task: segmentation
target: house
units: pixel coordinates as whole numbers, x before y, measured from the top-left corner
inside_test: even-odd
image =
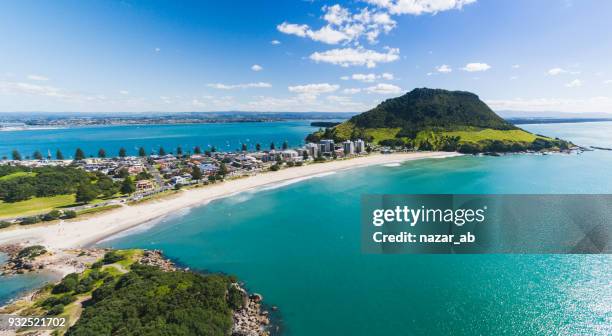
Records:
[[[136,182],[136,191],[139,192],[146,192],[151,191],[155,189],[153,182],[149,180],[141,180]]]

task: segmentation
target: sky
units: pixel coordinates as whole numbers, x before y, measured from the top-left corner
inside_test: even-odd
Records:
[[[392,0],[314,1],[293,0],[273,1],[177,1],[93,0],[55,1],[5,0],[0,6],[0,112],[35,111],[74,112],[290,111],[359,112],[367,110],[384,100],[401,95],[417,87],[439,88],[474,92],[495,110],[582,112],[612,112],[612,11],[612,0]]]

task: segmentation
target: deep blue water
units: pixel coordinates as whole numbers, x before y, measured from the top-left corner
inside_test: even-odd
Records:
[[[124,147],[130,155],[136,155],[140,146],[145,148],[147,152],[158,151],[161,145],[168,152],[174,151],[180,145],[185,153],[199,145],[204,151],[214,145],[218,150],[229,151],[240,149],[243,142],[251,149],[255,148],[256,143],[260,143],[263,148],[268,148],[271,142],[275,142],[278,149],[285,140],[292,146],[297,146],[303,144],[305,136],[317,128],[310,126],[310,121],[289,121],[285,122],[265,122],[171,125],[132,125],[81,127],[14,131],[0,131],[0,157],[6,156],[10,157],[12,150],[17,149],[23,157],[30,156],[38,149],[45,156],[50,152],[54,157],[57,149],[61,150],[65,158],[71,158],[74,154],[77,147],[84,150],[87,156],[97,155],[99,149],[104,148],[108,156],[116,156],[120,148]]]

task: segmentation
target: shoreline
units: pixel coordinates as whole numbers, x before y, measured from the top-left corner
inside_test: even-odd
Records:
[[[30,245],[42,245],[51,249],[60,249],[86,247],[119,233],[154,220],[160,220],[183,209],[205,205],[214,200],[233,196],[242,192],[253,190],[272,185],[288,183],[292,181],[299,182],[316,176],[350,169],[424,159],[455,157],[462,154],[447,152],[410,152],[408,153],[376,154],[343,160],[312,164],[299,167],[286,168],[276,172],[266,172],[251,176],[182,191],[174,197],[151,200],[144,203],[121,207],[86,219],[31,227],[21,227],[2,232],[0,230],[0,245],[20,243]]]

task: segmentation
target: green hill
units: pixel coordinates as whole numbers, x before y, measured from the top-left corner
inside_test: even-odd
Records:
[[[361,138],[376,144],[392,146],[407,146],[422,150],[435,150],[458,151],[472,153],[489,151],[502,152],[550,149],[566,149],[570,144],[564,141],[532,134],[509,123],[499,116],[474,94],[469,92],[422,88],[413,90],[405,95],[384,101],[373,109],[355,116],[348,120],[334,127],[320,130],[308,136],[307,140],[315,142],[326,137],[339,141]]]

